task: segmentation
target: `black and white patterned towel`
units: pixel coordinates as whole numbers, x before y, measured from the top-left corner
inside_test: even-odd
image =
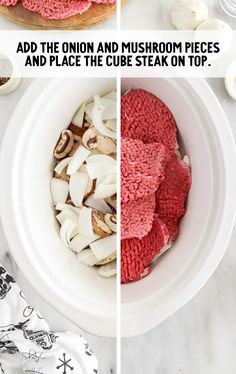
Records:
[[[21,291],[10,274],[0,265],[0,374],[18,374],[22,373],[33,374],[93,374],[97,373],[97,361],[95,356],[87,343],[82,336],[76,335],[68,332],[64,333],[57,333],[50,331],[49,326],[39,312],[33,307],[29,305]]]

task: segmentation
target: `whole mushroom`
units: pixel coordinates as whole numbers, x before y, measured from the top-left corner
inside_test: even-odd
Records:
[[[177,29],[182,30],[193,30],[197,28],[197,26],[208,18],[208,8],[206,4],[203,0],[176,0],[172,8],[171,13],[171,20],[173,24]]]

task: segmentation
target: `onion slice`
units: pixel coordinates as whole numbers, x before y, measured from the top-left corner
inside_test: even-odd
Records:
[[[76,213],[78,216],[80,212],[80,209],[76,207],[69,204],[62,203],[58,203],[55,208],[56,210],[61,211],[65,209],[67,209],[71,210],[71,211]]]
[[[78,221],[77,219],[67,218],[63,223],[60,230],[60,237],[63,243],[67,246],[69,246],[71,239],[77,235],[78,233]]]
[[[85,112],[91,119],[93,115],[94,106],[95,107],[96,106],[95,97],[99,97],[99,101],[100,105],[104,107],[104,109],[102,115],[102,120],[112,120],[117,118],[117,109],[116,100],[110,98],[102,97],[95,95],[94,97],[94,101],[86,105]]]
[[[112,211],[109,205],[102,199],[96,199],[94,198],[94,194],[93,194],[85,201],[85,205],[89,207],[97,210],[105,214],[108,213],[112,213]]]
[[[81,166],[90,154],[90,151],[83,146],[81,144],[72,157],[69,163],[67,170],[67,174],[70,176],[74,174]]]
[[[64,159],[58,163],[54,169],[55,172],[60,175],[66,166],[68,166],[69,163],[72,158],[73,157],[68,157]]]
[[[87,237],[93,237],[94,235],[92,223],[92,210],[91,208],[83,207],[80,212],[79,219],[79,231],[80,235]]]
[[[68,218],[70,218],[75,220],[77,219],[78,221],[78,215],[76,213],[69,209],[65,209],[61,211],[56,217],[60,224],[63,225],[64,221]]]
[[[75,236],[70,243],[69,248],[70,246],[70,249],[78,253],[80,252],[93,242],[99,238],[99,236],[95,234],[94,233],[93,237],[85,237],[79,234]]]
[[[117,236],[116,235],[112,235],[108,237],[107,237],[97,240],[94,242],[90,243],[90,247],[93,253],[98,259],[100,261],[105,259],[113,254],[116,249],[116,240]]]
[[[88,249],[84,249],[84,250],[77,254],[77,259],[82,263],[85,265],[93,267],[91,266],[95,266],[98,261],[98,259],[96,258],[91,250],[92,249],[86,248]]]
[[[70,196],[75,206],[81,206],[83,199],[85,195],[88,183],[88,179],[89,179],[87,174],[82,172],[76,172],[75,174],[71,175],[69,183],[69,188]]]
[[[114,261],[113,261],[109,263],[99,267],[98,272],[99,275],[105,278],[109,278],[115,276],[117,272],[117,263],[115,259]]]
[[[104,114],[105,108],[105,107],[102,103],[102,99],[97,95],[95,95],[94,98],[94,102],[95,104],[92,111],[92,123],[94,126],[102,135],[107,136],[112,138],[116,138],[117,137],[116,133],[108,128],[103,121],[105,119],[112,119],[117,117],[109,118],[105,118]],[[115,104],[115,108],[116,106],[116,102],[114,102]]]
[[[67,198],[69,190],[69,186],[67,182],[60,179],[54,178],[52,178],[51,181],[51,194],[54,205],[58,205],[56,204],[60,202],[63,203],[67,200]]]
[[[104,184],[100,184],[96,189],[94,195],[95,198],[98,199],[104,199],[114,195],[117,191],[117,185],[115,184],[110,184],[108,185]]]
[[[84,103],[82,103],[72,120],[72,124],[74,124],[74,125],[79,127],[82,128],[83,126],[85,111],[86,104]]]

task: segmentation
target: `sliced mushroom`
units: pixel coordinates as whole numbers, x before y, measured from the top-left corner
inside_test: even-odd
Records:
[[[117,232],[117,218],[116,214],[109,214],[109,213],[105,215],[104,220],[107,225],[113,232]]]
[[[69,127],[69,130],[75,135],[81,137],[83,136],[87,129],[88,128],[83,125],[83,127],[81,127],[81,128],[77,126],[72,123],[71,123]]]
[[[82,138],[82,142],[85,147],[90,150],[92,149],[96,149],[97,147],[97,138],[99,134],[97,130],[94,128],[89,128],[84,134]]]
[[[74,143],[72,148],[69,154],[69,156],[73,156],[75,153],[77,149],[78,149],[82,142],[82,137],[77,135],[74,135]]]
[[[96,180],[93,180],[89,179],[87,187],[84,198],[84,200],[86,200],[92,195],[93,195],[94,192],[96,187]]]
[[[92,215],[92,223],[94,232],[103,238],[108,236],[112,234],[112,232],[110,228],[107,225],[104,220],[104,216],[101,212],[93,210]]]
[[[112,208],[116,210],[117,202],[117,198],[116,194],[112,196],[105,199],[105,200]]]
[[[64,130],[61,134],[60,138],[54,150],[54,157],[57,159],[62,159],[67,156],[70,152],[73,146],[74,142],[74,137],[72,131],[68,130]]]
[[[97,138],[97,147],[99,151],[103,154],[108,155],[116,153],[117,149],[116,142],[112,139],[108,137],[100,135],[98,135]]]
[[[101,262],[96,263],[96,265],[104,265],[109,263],[115,260],[117,255],[116,252],[117,251],[114,251],[111,256],[109,256],[103,260],[99,261]]]

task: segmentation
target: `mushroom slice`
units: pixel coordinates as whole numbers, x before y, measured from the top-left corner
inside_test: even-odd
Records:
[[[57,215],[56,216],[57,219],[62,226],[64,222],[67,218],[78,219],[78,215],[70,209],[66,208],[67,209],[64,209]]]
[[[61,203],[60,202],[56,205],[55,209],[59,211],[61,211],[65,209],[67,209],[71,210],[71,211],[76,213],[78,216],[80,212],[80,209],[76,207],[69,204]]]
[[[93,119],[93,112],[95,105],[96,107],[95,97],[98,97],[100,103],[104,108],[102,116],[102,120],[107,120],[116,119],[117,117],[117,109],[116,100],[111,99],[102,97],[98,96],[100,95],[95,95],[94,97],[94,101],[86,105],[85,112],[87,116]]]
[[[95,95],[94,98],[95,105],[92,111],[92,123],[97,130],[98,130],[100,134],[113,138],[116,138],[116,132],[115,132],[111,130],[105,125],[104,120],[107,119],[111,119],[116,118],[116,116],[112,118],[105,118],[104,111],[105,111],[105,107],[102,103],[102,99],[97,95]],[[115,103],[115,112],[116,110],[116,102],[112,102]]]
[[[107,155],[116,153],[117,151],[117,146],[114,140],[106,136],[100,135],[98,135],[97,138],[97,147],[99,151],[103,154]]]
[[[104,220],[104,216],[101,212],[93,210],[92,213],[92,226],[95,233],[104,238],[105,237],[111,235],[112,233],[111,229],[107,226]]]
[[[78,233],[78,219],[70,218],[69,217],[65,219],[60,229],[60,237],[63,243],[67,246],[69,246],[71,239],[77,235]]]
[[[52,178],[51,181],[51,194],[54,205],[58,205],[56,204],[60,202],[64,204],[67,199],[68,194],[69,190],[69,186],[67,182],[57,178]]]
[[[94,197],[98,199],[104,199],[109,197],[115,194],[116,194],[117,190],[117,186],[118,185],[114,184],[105,185],[107,184],[102,184],[98,186],[95,191]]]
[[[64,159],[59,162],[54,169],[54,170],[57,174],[61,175],[64,170],[68,165],[72,157],[68,157]]]
[[[97,138],[99,134],[97,130],[93,127],[92,128],[88,128],[84,134],[82,138],[82,142],[85,147],[90,150],[98,148],[97,147]]]
[[[68,155],[72,148],[74,143],[74,138],[73,133],[69,130],[64,130],[61,134],[60,138],[54,150],[54,157],[57,159],[62,159]]]
[[[108,257],[103,260],[96,263],[97,266],[98,264],[98,266],[107,264],[115,260],[117,256],[116,251],[114,251],[112,255]]]
[[[117,232],[117,218],[116,214],[109,214],[109,213],[105,215],[104,220],[107,225],[113,232]]]
[[[67,174],[71,176],[73,174],[78,170],[90,154],[90,151],[81,145],[80,145],[72,157],[69,163],[67,170]]]
[[[85,205],[101,212],[105,214],[108,213],[112,213],[112,211],[109,205],[102,199],[96,199],[94,198],[94,194],[92,194],[84,203]]]
[[[115,276],[117,272],[117,266],[116,261],[113,261],[105,265],[99,267],[98,272],[99,275],[104,278],[109,278]]]
[[[79,216],[79,232],[82,236],[89,237],[93,237],[94,235],[92,221],[92,208],[82,207]]]
[[[85,195],[87,186],[88,184],[88,176],[86,173],[80,172],[76,172],[75,174],[71,175],[69,183],[69,188],[70,196],[73,202],[73,203],[76,207],[81,206]]]
[[[80,252],[93,242],[99,238],[99,236],[95,234],[94,233],[93,237],[85,237],[79,234],[72,239],[69,245],[69,248],[74,251],[78,253]],[[99,259],[96,260],[99,261]]]
[[[72,124],[81,128],[83,127],[83,126],[85,111],[86,104],[84,103],[82,103],[72,120]]]
[[[112,255],[116,249],[116,240],[117,236],[116,235],[112,235],[108,237],[107,237],[97,240],[94,242],[90,243],[90,247],[93,253],[98,259],[100,261],[101,261]]]
[[[91,249],[87,248],[77,254],[77,259],[82,263],[87,266],[92,266],[96,265],[96,264],[98,260],[94,255]]]

